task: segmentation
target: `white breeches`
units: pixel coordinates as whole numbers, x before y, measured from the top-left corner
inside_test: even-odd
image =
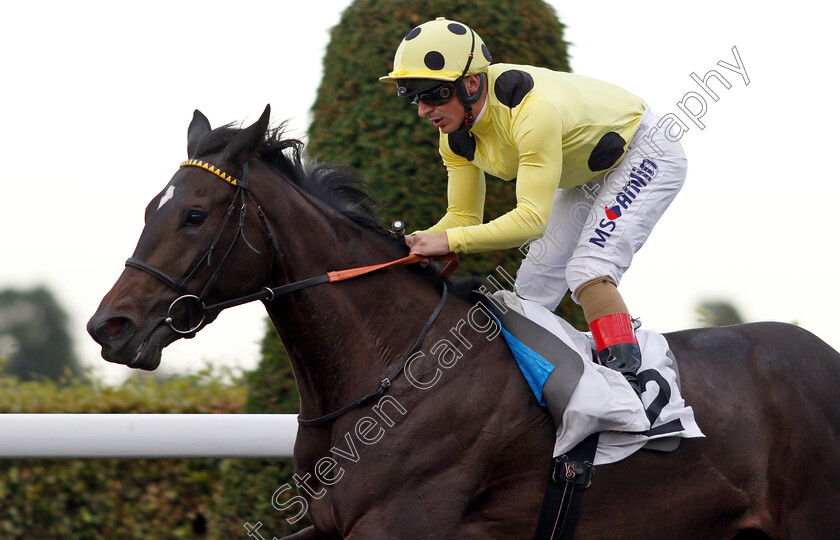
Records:
[[[621,161],[603,176],[577,188],[557,190],[547,228],[543,236],[524,247],[527,255],[517,273],[515,289],[520,297],[539,303],[554,311],[568,289],[575,292],[581,284],[601,276],[610,276],[617,285],[630,264],[634,254],[642,247],[654,226],[682,187],[687,171],[687,161],[680,142],[666,139],[665,130],[656,126],[659,118],[648,109],[643,114],[642,122]]]

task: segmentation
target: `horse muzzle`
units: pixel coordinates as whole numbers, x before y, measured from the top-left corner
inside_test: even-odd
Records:
[[[182,336],[175,333],[162,321],[145,332],[140,332],[137,324],[131,316],[110,313],[99,310],[89,321],[87,325],[87,331],[96,342],[102,347],[101,355],[106,361],[125,365],[129,367],[151,371],[159,367],[163,348]]]

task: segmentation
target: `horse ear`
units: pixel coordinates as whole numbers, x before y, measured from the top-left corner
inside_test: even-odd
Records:
[[[188,129],[188,158],[193,158],[200,139],[207,133],[211,131],[211,126],[209,120],[200,111],[196,109]]]
[[[224,163],[239,167],[258,152],[265,140],[265,136],[268,128],[270,116],[270,105],[267,105],[260,118],[255,123],[239,132],[230,142],[225,148],[222,155],[222,160]]]

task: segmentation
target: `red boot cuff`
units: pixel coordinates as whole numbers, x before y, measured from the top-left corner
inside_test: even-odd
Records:
[[[629,314],[620,313],[601,317],[593,321],[589,325],[596,343],[596,349],[600,351],[612,345],[622,343],[631,343],[638,344],[633,328],[632,320]]]

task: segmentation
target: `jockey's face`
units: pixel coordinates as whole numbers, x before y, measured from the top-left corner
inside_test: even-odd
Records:
[[[428,118],[442,133],[447,134],[455,131],[460,128],[464,121],[465,115],[464,107],[458,95],[444,104],[438,105],[431,105],[422,100],[418,101],[418,115],[422,118]],[[478,91],[480,81],[477,75],[469,75],[466,81],[467,90],[471,93]],[[474,115],[482,108],[485,98],[483,95],[481,100],[473,106]]]
[[[464,108],[459,99],[457,97],[442,105],[433,106],[421,101],[418,103],[418,115],[429,119],[442,133],[446,134],[454,132],[460,127],[464,117]]]

